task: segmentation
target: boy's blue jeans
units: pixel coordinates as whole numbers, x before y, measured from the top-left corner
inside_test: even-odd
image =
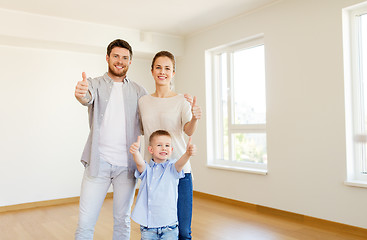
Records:
[[[141,240],[177,240],[178,238],[178,229],[177,224],[174,225],[156,228],[149,228],[142,226],[140,226],[141,236]]]

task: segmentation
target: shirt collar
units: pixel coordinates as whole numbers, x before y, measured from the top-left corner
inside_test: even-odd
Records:
[[[150,163],[149,161],[149,165],[152,169],[153,168],[160,165],[161,167],[166,168],[166,167],[168,164],[170,160],[168,160],[163,163],[155,163],[153,159],[151,159]]]
[[[107,72],[103,75],[105,76],[103,77],[105,81],[109,83],[113,82],[112,78],[109,76]],[[130,81],[126,76],[123,82],[126,83]]]

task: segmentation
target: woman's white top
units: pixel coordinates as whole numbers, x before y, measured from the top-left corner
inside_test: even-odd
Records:
[[[178,159],[186,152],[186,143],[184,137],[184,126],[192,119],[191,107],[189,103],[181,93],[175,96],[167,98],[160,98],[149,95],[145,95],[139,99],[139,109],[141,117],[144,134],[144,158],[148,163],[152,156],[147,149],[149,145],[149,138],[152,133],[157,130],[166,130],[171,134],[173,151],[170,159]],[[191,171],[190,161],[188,161],[183,169],[185,173],[190,173]]]

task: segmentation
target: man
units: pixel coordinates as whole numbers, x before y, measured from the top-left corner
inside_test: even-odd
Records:
[[[90,131],[82,156],[81,160],[85,167],[81,190],[78,228],[75,235],[75,239],[93,239],[94,229],[99,213],[108,190],[112,183],[114,192],[113,201],[114,231],[113,229],[113,240],[130,239],[130,213],[135,191],[136,180],[133,175],[136,168],[132,155],[128,153],[130,145],[134,143],[137,138],[141,133],[138,109],[138,99],[148,93],[143,87],[128,79],[126,75],[132,60],[132,48],[125,40],[117,39],[110,43],[107,48],[106,60],[108,64],[108,71],[103,76],[92,79],[86,78],[86,74],[82,72],[82,81],[78,81],[75,91],[75,96],[80,103],[88,107]]]

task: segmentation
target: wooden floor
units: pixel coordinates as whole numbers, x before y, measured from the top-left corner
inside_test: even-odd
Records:
[[[366,240],[367,236],[357,235],[339,228],[331,227],[327,225],[315,226],[296,219],[263,212],[203,197],[197,196],[194,199],[194,204],[192,228],[193,232],[193,239],[198,240],[362,240]],[[0,240],[70,240],[74,239],[74,232],[77,224],[78,212],[78,203],[72,203],[63,205],[0,213]],[[112,214],[112,199],[108,198],[104,203],[95,231],[95,240],[111,240],[113,223]],[[132,222],[131,237],[132,240],[139,240],[140,236],[139,227],[136,223]]]

